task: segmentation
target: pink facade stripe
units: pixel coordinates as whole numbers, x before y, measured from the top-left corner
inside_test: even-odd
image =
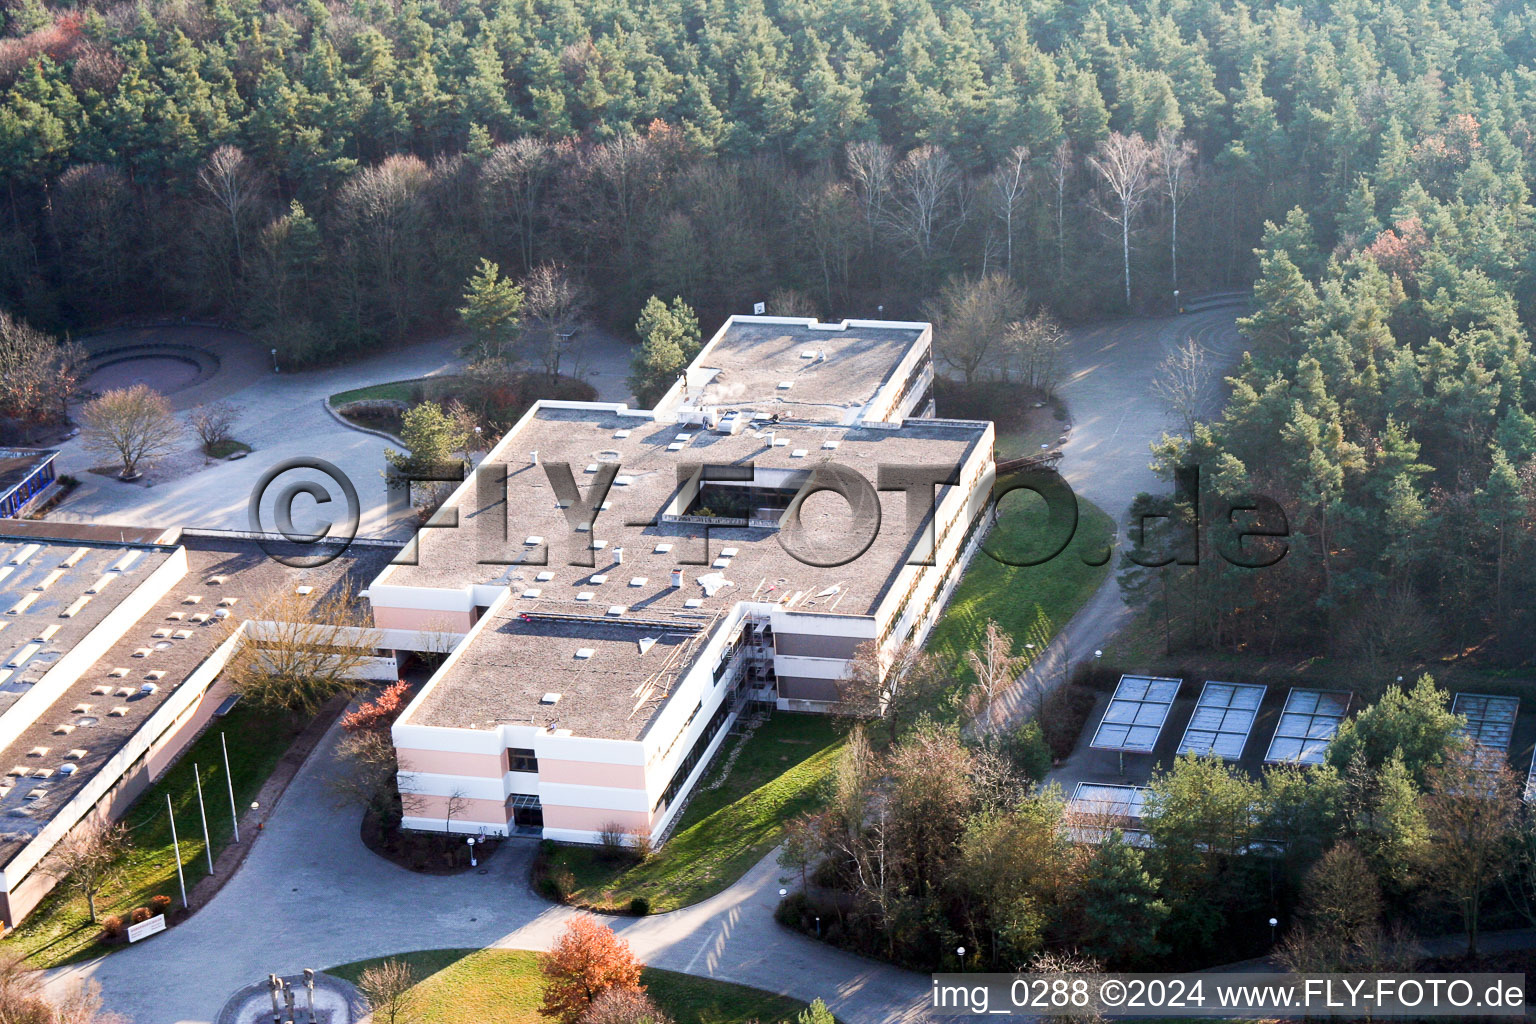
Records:
[[[500,780],[507,767],[506,754],[467,753],[401,748],[397,748],[397,757],[400,769],[406,771]]]
[[[640,765],[624,765],[549,759],[542,756],[539,760],[539,779],[543,782],[642,790],[646,788],[645,767]]]

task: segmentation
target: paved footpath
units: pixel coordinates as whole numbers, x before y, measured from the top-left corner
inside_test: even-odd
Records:
[[[248,458],[201,467],[199,457],[183,453],[172,458],[195,471],[180,474],[149,472],[154,486],[127,484],[85,470],[104,460],[85,451],[82,437],[61,444],[60,469],[79,478],[81,485],[50,518],[55,521],[248,530],[248,503],[255,484],[266,470],[291,458],[316,457],[329,461],[352,481],[360,501],[360,536],[408,533],[409,522],[389,523],[384,475],[386,440],[342,425],[324,407],[330,395],[372,384],[455,373],[463,366],[456,337],[432,339],[338,367],[273,374],[269,357],[249,338],[211,329],[189,339],[176,335],[175,341],[217,345],[225,366],[209,383],[171,397],[179,412],[196,401],[225,399],[240,409],[232,435],[255,449]],[[630,351],[622,339],[594,330],[586,349],[583,372],[603,401],[630,402],[625,379]],[[309,519],[307,498],[295,503],[295,523],[300,530],[311,529],[336,516],[331,506]],[[303,477],[319,481],[340,501],[340,491],[321,475],[284,473],[279,482],[283,486]],[[263,527],[273,530],[269,501]],[[185,447],[196,447],[189,430]]]
[[[1160,481],[1150,468],[1150,444],[1175,427],[1152,389],[1160,362],[1191,336],[1206,349],[1213,371],[1202,413],[1218,415],[1225,390],[1222,379],[1237,363],[1244,348],[1235,323],[1243,308],[1228,306],[1191,314],[1159,319],[1132,319],[1071,330],[1065,362],[1068,371],[1058,393],[1067,406],[1072,424],[1060,470],[1077,494],[1098,506],[1119,523],[1119,554],[1127,540],[1127,508],[1138,493],[1168,490],[1171,485]],[[1113,571],[1003,699],[995,717],[1012,721],[1027,710],[1026,696],[1037,687],[1054,687],[1131,619]]]
[[[240,870],[211,902],[182,925],[112,955],[50,972],[51,987],[89,978],[100,982],[106,1006],[140,1024],[208,1024],[235,991],[272,973],[286,974],[417,949],[461,947],[547,949],[574,912],[539,898],[527,884],[533,842],[510,841],[482,865],[487,872],[434,877],[409,872],[369,852],[359,841],[360,810],[338,810],[328,781],[336,771],[334,748],[340,729],[334,726],[279,801]],[[841,1021],[863,1024],[918,1020],[929,982],[922,976],[846,954],[782,928],[772,918],[781,873],[771,854],[724,892],[693,907],[645,918],[607,918],[643,961],[653,966],[745,984],[802,999],[825,998]]]

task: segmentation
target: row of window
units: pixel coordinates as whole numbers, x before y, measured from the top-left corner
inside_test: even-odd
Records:
[[[653,814],[658,815],[674,800],[693,769],[707,750],[730,714],[733,701],[725,698],[720,704],[697,740],[678,764],[666,788],[653,806]]]

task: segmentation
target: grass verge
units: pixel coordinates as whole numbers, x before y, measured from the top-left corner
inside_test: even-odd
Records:
[[[634,897],[644,897],[653,912],[669,911],[704,900],[732,884],[779,842],[784,822],[816,804],[822,783],[834,764],[842,735],[833,722],[821,716],[777,712],[748,739],[722,784],[711,790],[735,741],[729,739],[722,755],[698,788],[669,843],[643,864],[613,862],[591,847],[557,847],[546,863],[546,871],[569,870],[575,881],[571,902],[601,910],[626,910]]]
[[[977,646],[990,619],[1013,636],[1016,650],[1023,651],[1026,642],[1042,646],[1062,628],[1100,586],[1114,564],[1087,565],[1083,558],[1101,554],[1113,536],[1114,522],[1102,511],[1079,496],[1079,519],[1073,539],[1061,553],[1037,566],[1013,566],[989,556],[988,549],[1018,561],[1045,553],[1038,543],[1025,543],[1046,536],[1043,501],[1025,492],[1016,492],[1005,500],[999,521],[994,525],[984,550],[976,553],[928,640],[927,649],[942,658],[958,682],[968,686],[974,680],[963,653]]]
[[[330,396],[329,403],[334,408],[356,401],[369,401],[386,400],[406,402],[414,401],[413,396],[426,388],[429,382],[436,386],[442,386],[442,382],[457,380],[451,376],[419,378],[376,384],[346,391]]]
[[[224,459],[238,452],[248,453],[252,451],[251,446],[242,442],[233,440],[225,440],[213,443],[204,448],[205,454],[211,458]]]
[[[419,980],[411,991],[419,998],[421,1024],[547,1024],[548,1019],[538,1015],[543,986],[536,952],[492,949],[479,950],[449,949],[407,953],[394,958],[410,962]],[[805,1005],[792,999],[745,986],[646,967],[642,979],[650,996],[680,1024],[741,1024],[791,1021]],[[326,972],[356,983],[365,969],[381,962],[381,958],[333,967]]]
[[[210,727],[184,754],[178,762],[131,806],[123,820],[130,830],[131,844],[118,858],[119,880],[98,899],[98,917],[131,911],[159,893],[171,897],[178,912],[181,904],[165,798],[169,793],[174,811],[187,890],[208,873],[193,776],[194,763],[199,767],[214,857],[231,841],[233,833],[219,734],[226,736],[237,807],[247,807],[301,729],[302,723],[272,718],[243,703]],[[29,967],[51,968],[120,948],[97,943],[101,928],[89,922],[86,901],[57,887],[0,945],[0,951],[27,955]]]

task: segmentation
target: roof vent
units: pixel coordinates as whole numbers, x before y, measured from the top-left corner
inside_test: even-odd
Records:
[[[579,648],[575,653],[575,657],[578,659],[590,659],[595,654],[595,650],[591,648]]]
[[[640,654],[643,655],[649,651],[657,642],[656,638],[646,637],[642,637],[637,641]]]
[[[536,449],[530,452],[530,465],[539,465],[539,453]]]
[[[683,586],[683,570],[675,568],[671,572],[671,587],[675,589]]]
[[[67,763],[60,766],[58,770],[59,774],[67,776],[73,774],[78,770],[78,765]]]
[[[213,613],[214,618],[221,620],[229,617],[230,613],[227,608],[219,607]]]
[[[303,585],[295,588],[295,593],[300,596],[306,596],[313,592],[313,587],[308,585]]]
[[[146,696],[155,694],[158,690],[158,686],[154,683],[146,682],[139,689],[139,693]]]
[[[549,692],[543,695],[540,700],[540,705],[555,705],[561,698],[561,693]]]

